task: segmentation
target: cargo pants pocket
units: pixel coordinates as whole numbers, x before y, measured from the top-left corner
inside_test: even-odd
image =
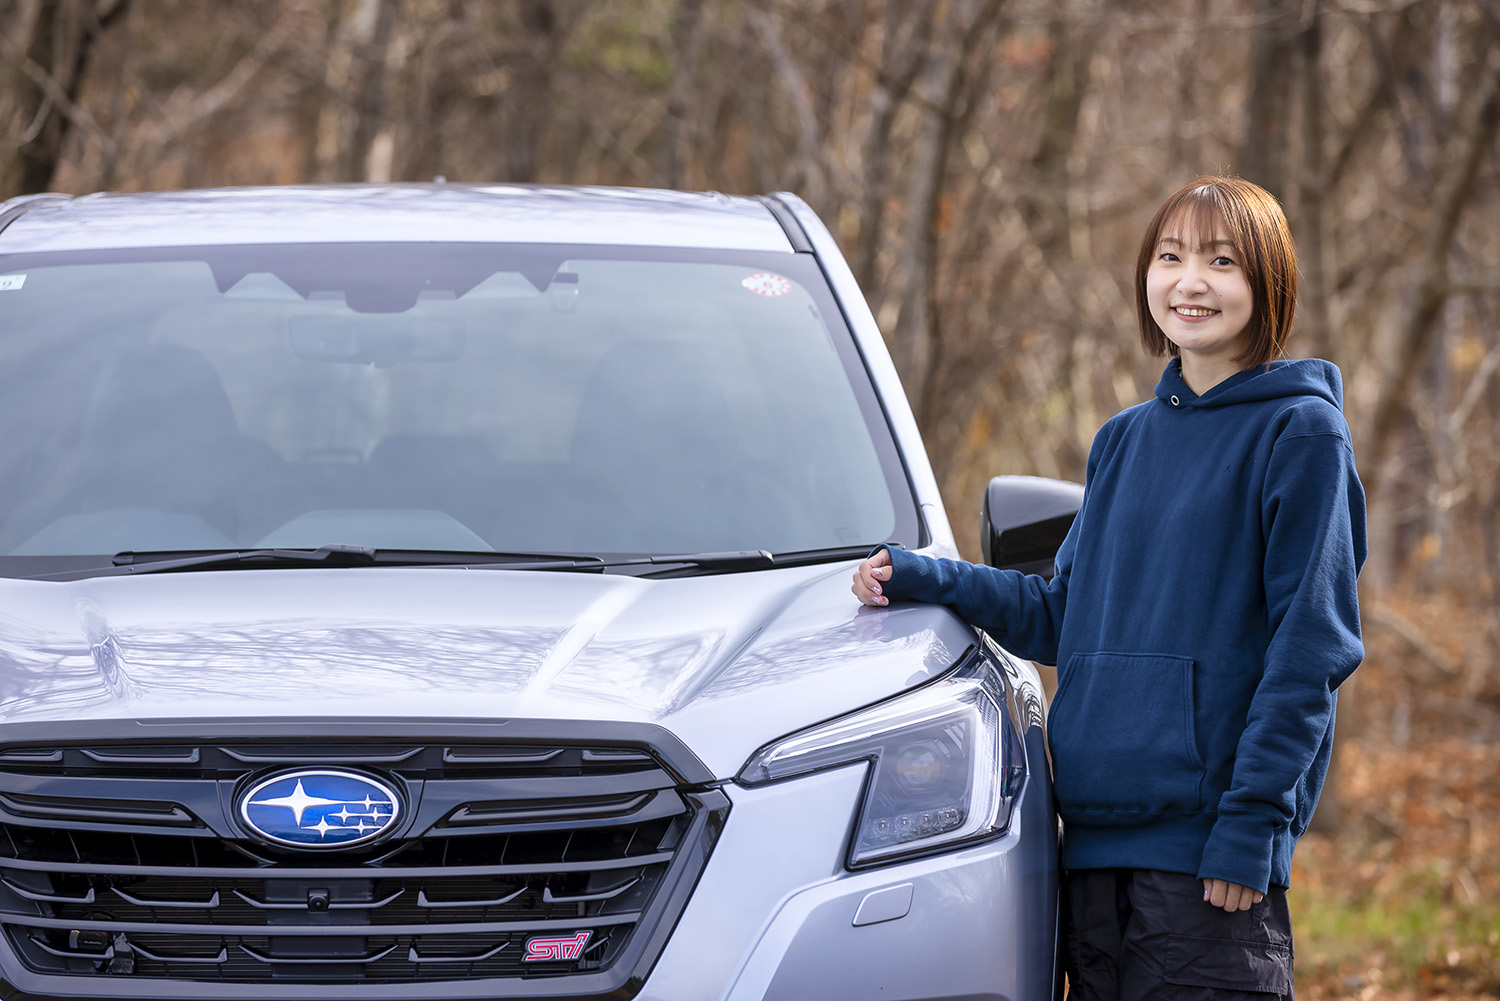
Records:
[[[1223,939],[1198,936],[1173,936],[1169,942],[1164,962],[1166,982],[1183,987],[1211,989],[1218,998],[1226,991],[1244,994],[1265,994],[1289,996],[1293,993],[1292,965],[1290,944],[1234,939]]]
[[[1135,958],[1132,991],[1121,991],[1157,1001],[1268,1001],[1271,995],[1289,998],[1293,995],[1293,950],[1289,915],[1284,889],[1272,886],[1262,901],[1249,909],[1231,913],[1202,901],[1202,880],[1187,874],[1137,870],[1130,890],[1134,910],[1126,948]]]

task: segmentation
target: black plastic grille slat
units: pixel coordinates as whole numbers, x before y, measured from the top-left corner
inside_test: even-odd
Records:
[[[373,899],[366,901],[335,901],[327,903],[327,910],[374,910],[387,906],[406,893],[406,889],[402,888],[381,899]],[[297,910],[308,911],[312,909],[308,903],[271,902],[256,898],[237,888],[231,891],[244,902],[257,910]]]
[[[77,820],[101,823],[131,823],[183,825],[194,823],[193,816],[177,804],[144,802],[132,806],[106,800],[67,800],[0,793],[0,807],[8,812],[22,816],[57,820]]]
[[[194,965],[218,965],[224,963],[228,957],[228,949],[221,947],[218,953],[213,956],[199,956],[187,954],[178,954],[166,955],[150,952],[138,941],[134,941],[131,946],[135,952],[149,960],[161,963],[185,964]]]
[[[348,749],[318,754],[299,753],[294,749],[278,751],[271,750],[249,751],[228,747],[219,747],[218,751],[238,762],[251,764],[290,763],[304,764],[335,763],[346,765],[365,764],[392,764],[407,761],[422,752],[422,747],[400,748],[390,750]]]
[[[680,850],[704,838],[726,806],[706,813],[649,751],[623,746],[349,742],[141,744],[0,748],[0,790],[25,790],[0,801],[0,930],[30,971],[53,976],[159,978],[210,983],[414,983],[513,977],[545,979],[606,971],[647,928],[666,918],[664,887],[680,885],[702,864],[707,849]],[[384,775],[422,808],[394,838],[363,848],[312,854],[250,839],[227,807],[247,785],[292,766],[353,768]],[[580,955],[529,963],[527,942],[538,936],[573,942]],[[159,799],[162,789],[194,805],[193,828],[182,827],[183,806]]]
[[[426,964],[445,964],[482,962],[492,958],[511,944],[506,940],[493,948],[477,954],[466,954],[440,955],[435,953],[426,955],[419,953],[414,945],[410,948],[408,954],[408,961],[417,965]]]
[[[212,910],[220,905],[220,895],[216,889],[207,900],[201,901],[189,899],[148,899],[129,894],[116,885],[110,888],[113,893],[127,903],[138,907],[175,909]]]
[[[306,957],[265,954],[242,943],[237,948],[258,962],[270,965],[278,964],[291,965],[316,965],[325,966],[352,963],[367,965],[384,958],[396,950],[400,943],[393,943],[377,952],[361,956]]]
[[[150,764],[157,767],[163,764],[184,765],[194,765],[200,761],[200,749],[196,747],[184,747],[182,748],[170,748],[153,753],[150,749],[137,749],[132,752],[122,752],[118,750],[99,748],[80,748],[79,753],[92,760],[105,764]]]

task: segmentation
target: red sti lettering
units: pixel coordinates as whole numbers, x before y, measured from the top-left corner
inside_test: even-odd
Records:
[[[578,960],[591,936],[591,931],[582,931],[570,937],[543,937],[529,939],[526,944],[527,951],[523,961],[529,962],[540,961]]]

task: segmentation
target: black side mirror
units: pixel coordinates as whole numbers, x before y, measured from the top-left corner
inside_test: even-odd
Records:
[[[982,508],[981,543],[985,564],[1051,577],[1055,555],[1070,528],[1083,499],[1083,487],[1077,483],[1040,477],[1009,475],[993,477],[986,488]]]

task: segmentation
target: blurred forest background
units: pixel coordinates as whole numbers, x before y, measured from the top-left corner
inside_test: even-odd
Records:
[[[1370,503],[1372,555],[1362,580],[1369,658],[1346,691],[1332,786],[1297,859],[1298,989],[1306,997],[1500,996],[1500,294],[1500,0],[0,0],[0,194],[354,181],[598,183],[801,194],[837,234],[877,315],[916,409],[965,553],[977,557],[977,506],[985,480],[1001,470],[1080,479],[1091,436],[1107,416],[1148,396],[1161,366],[1138,351],[1130,277],[1138,234],[1163,196],[1200,173],[1234,173],[1264,184],[1285,203],[1304,268],[1293,354],[1329,357],[1345,371],[1348,414]]]

